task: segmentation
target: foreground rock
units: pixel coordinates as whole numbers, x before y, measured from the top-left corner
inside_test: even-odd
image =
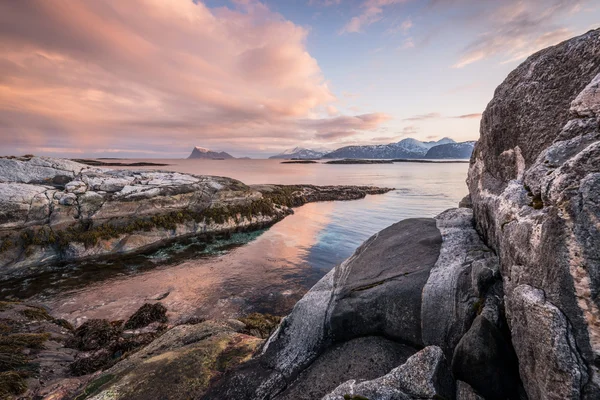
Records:
[[[499,88],[482,117],[481,136],[472,157],[468,180],[470,196],[460,203],[468,208],[448,210],[434,219],[405,220],[378,233],[362,245],[353,256],[329,273],[307,293],[268,341],[263,353],[224,378],[207,393],[204,399],[286,399],[294,387],[312,387],[310,398],[379,400],[425,398],[494,399],[600,399],[600,204],[600,29],[535,54],[513,71]],[[416,355],[403,364],[374,378],[363,369],[345,370],[327,354],[332,350],[361,338],[376,337],[408,345]],[[347,360],[366,362],[373,350],[366,345],[347,355]],[[333,372],[325,375],[324,381],[337,386],[329,388],[310,369],[324,370],[324,364]]]
[[[349,381],[339,386],[331,393],[323,398],[323,400],[345,400],[349,398],[388,399],[396,399],[400,400],[407,399],[449,399],[455,396],[454,382],[447,365],[441,348],[430,346],[415,354],[404,364],[392,370],[387,374],[377,379],[358,382],[354,380]]]
[[[240,333],[245,327],[242,322],[232,320],[223,322],[209,321],[194,325],[182,325],[174,327],[146,347],[102,373],[80,391],[95,400],[122,400],[181,399],[196,398],[202,395],[213,381],[236,366],[252,357],[263,342],[262,339]]]
[[[511,337],[518,358],[520,374],[530,399],[559,398],[563,399],[600,398],[598,367],[600,355],[600,203],[600,29],[536,53],[510,74],[499,87],[483,115],[480,138],[471,161],[468,181],[477,227],[488,243],[500,256],[500,272],[503,277],[506,307]]]
[[[164,307],[159,303],[144,305],[126,321],[89,320],[75,329],[63,320],[56,320],[42,307],[20,303],[0,302],[0,399],[47,399],[58,400],[91,398],[98,399],[170,399],[195,398],[203,395],[211,384],[234,367],[252,357],[265,340],[247,333],[259,326],[272,328],[276,317],[254,314],[246,319],[247,324],[238,320],[216,321],[188,321],[176,326],[167,326]],[[131,323],[135,323],[137,329],[130,329]]]
[[[97,169],[67,160],[34,157],[30,158],[0,158],[0,255],[1,277],[39,273],[44,264],[87,258],[136,252],[161,245],[167,241],[191,235],[204,236],[217,235],[239,230],[253,230],[273,224],[292,212],[291,208],[313,201],[346,200],[360,199],[369,194],[380,194],[391,190],[369,187],[346,186],[266,185],[249,187],[238,181],[228,178],[190,175],[171,172]]]
[[[215,385],[204,398],[209,399],[229,398],[244,399],[303,399],[320,398],[333,391],[337,385],[349,380],[372,380],[388,373],[391,368],[376,369],[370,361],[379,354],[378,346],[384,343],[391,353],[398,354],[395,367],[402,364],[410,356],[426,346],[435,346],[449,371],[450,362],[457,370],[469,368],[465,364],[478,355],[476,348],[464,348],[459,359],[455,357],[455,348],[471,327],[478,314],[500,332],[505,324],[497,257],[482,242],[474,227],[471,209],[456,209],[445,212],[435,219],[411,219],[402,221],[380,232],[368,240],[347,260],[324,277],[296,305],[267,343],[261,355],[245,364]],[[494,374],[462,378],[468,383],[494,388],[496,398],[511,398],[518,391],[519,379],[516,373],[516,359],[488,357],[490,369],[502,367],[508,363],[513,369]],[[505,344],[510,341],[501,333],[490,342]],[[347,348],[344,358],[330,356],[338,348]],[[305,393],[296,388],[311,388]],[[380,359],[380,367],[388,362]],[[513,386],[504,388],[506,382]]]

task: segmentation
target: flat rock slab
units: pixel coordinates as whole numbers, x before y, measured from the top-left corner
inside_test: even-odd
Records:
[[[289,388],[275,398],[277,400],[312,400],[321,398],[342,383],[349,379],[363,379],[370,380],[384,375],[397,366],[405,363],[409,357],[416,353],[417,349],[391,341],[382,337],[365,337],[351,340],[347,342],[335,345],[330,348],[309,367],[305,370]]]

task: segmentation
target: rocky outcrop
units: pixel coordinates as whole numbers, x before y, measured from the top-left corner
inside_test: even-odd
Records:
[[[204,148],[200,147],[195,147],[190,155],[187,159],[210,159],[215,160],[232,159],[235,158],[228,153],[223,151],[219,152]]]
[[[496,91],[482,118],[481,135],[471,160],[468,182],[477,228],[487,242],[499,255],[509,329],[518,360],[521,377],[529,398],[600,398],[598,370],[600,355],[600,227],[598,223],[600,190],[600,30],[596,30],[534,54],[509,75]]]
[[[140,251],[176,239],[191,235],[205,236],[265,227],[283,218],[292,212],[291,208],[313,201],[346,200],[362,198],[368,194],[384,193],[390,190],[370,187],[345,186],[265,185],[250,187],[234,179],[218,177],[189,175],[173,172],[98,169],[66,160],[34,157],[30,158],[0,158],[0,261],[2,278],[22,274],[40,273],[40,268],[50,263]]]
[[[263,343],[262,339],[240,333],[244,328],[244,324],[236,320],[220,321],[207,321],[193,325],[181,325],[172,328],[146,347],[103,372],[79,391],[87,398],[95,400],[139,400],[196,398],[202,395],[213,381],[239,364],[249,359]]]
[[[468,181],[470,195],[460,204],[466,207],[446,211],[434,219],[404,220],[378,233],[363,244],[354,255],[328,274],[301,300],[268,341],[261,355],[226,377],[209,391],[204,398],[273,399],[284,398],[293,387],[312,387],[311,397],[330,399],[371,399],[448,398],[469,399],[599,399],[600,335],[600,103],[600,29],[534,54],[506,78],[483,114],[480,139],[471,159]],[[363,372],[337,373],[332,382],[345,375],[346,381],[326,394],[310,372],[314,365],[320,370],[327,364],[327,352],[361,338],[381,337],[411,347],[416,353],[406,363],[374,379]],[[445,359],[451,367],[452,376],[442,367]],[[331,364],[330,369],[339,369],[339,364]]]
[[[454,350],[462,337],[467,333],[478,314],[500,330],[504,321],[497,257],[482,242],[474,227],[471,209],[452,209],[433,219],[410,219],[399,222],[373,236],[357,249],[355,254],[320,280],[295,306],[266,344],[262,354],[228,376],[209,391],[205,398],[269,399],[308,398],[322,397],[334,389],[333,384],[352,379],[357,382],[374,379],[364,366],[340,369],[340,360],[329,355],[333,349],[345,346],[354,349],[344,360],[343,365],[364,365],[377,351],[372,341],[358,348],[352,346],[357,340],[376,339],[404,346],[404,354],[413,354],[424,347],[432,345],[449,366],[452,360],[459,368],[465,368],[475,350],[465,349],[466,356],[453,361]],[[482,383],[499,387],[504,381],[519,382],[518,376],[514,367],[512,372],[485,376]],[[311,387],[310,397],[301,397],[295,389],[299,387]],[[324,384],[317,371],[331,370]],[[493,359],[490,368],[503,366],[504,359]],[[501,332],[502,343],[510,343]],[[386,373],[378,369],[379,377]]]

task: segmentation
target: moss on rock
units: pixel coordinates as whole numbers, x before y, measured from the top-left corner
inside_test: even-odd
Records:
[[[251,335],[262,338],[268,338],[271,334],[277,327],[281,321],[281,317],[268,314],[252,313],[245,317],[238,319],[246,325],[244,332]]]

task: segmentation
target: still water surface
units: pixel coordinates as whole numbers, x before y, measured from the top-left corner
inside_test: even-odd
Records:
[[[124,319],[147,300],[161,298],[175,320],[192,315],[207,317],[233,317],[257,311],[283,315],[289,312],[295,303],[312,285],[332,268],[351,255],[360,244],[374,233],[400,220],[413,217],[430,217],[456,205],[467,192],[465,181],[469,164],[418,164],[414,163],[355,165],[283,164],[276,160],[147,160],[171,164],[159,169],[198,174],[228,176],[250,184],[268,183],[329,185],[334,184],[386,186],[396,188],[392,192],[355,201],[312,203],[295,209],[295,213],[267,230],[248,234],[236,234],[229,240],[216,242],[209,245],[194,242],[178,243],[150,254],[96,263],[78,263],[34,279],[14,283],[2,294],[43,301],[58,316],[79,324],[86,318]]]

